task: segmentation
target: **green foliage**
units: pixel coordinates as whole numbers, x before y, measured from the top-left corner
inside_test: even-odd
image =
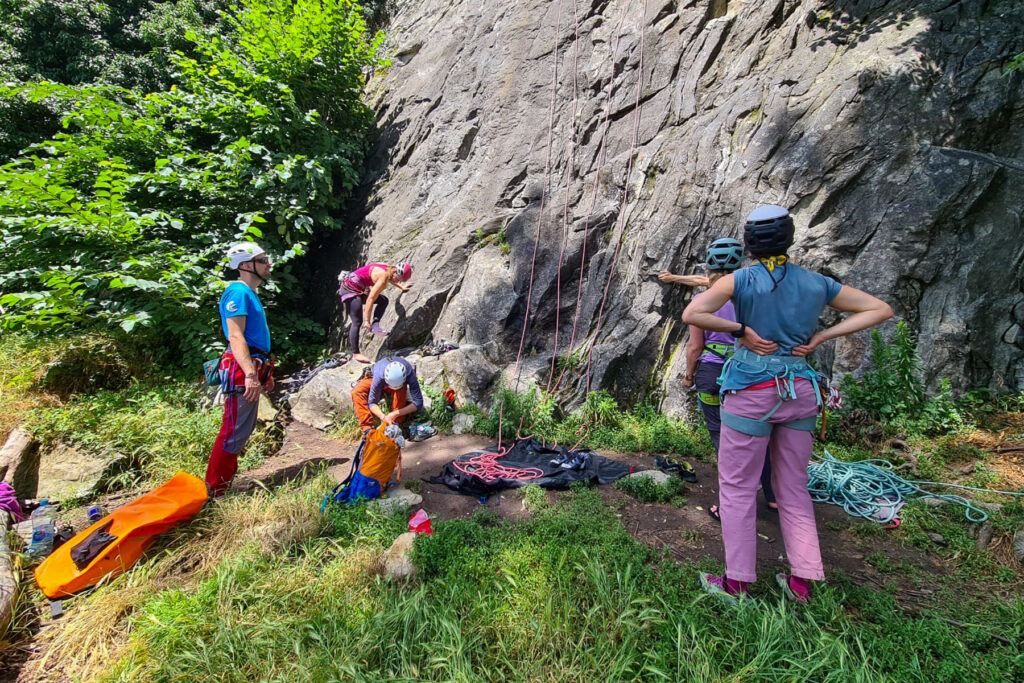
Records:
[[[541,487],[535,484],[531,484],[519,489],[523,499],[523,504],[524,508],[532,513],[537,513],[550,507],[546,491]]]
[[[285,349],[323,331],[296,311],[304,293],[301,266],[294,262],[317,232],[339,228],[336,212],[358,179],[370,114],[360,100],[364,70],[374,68],[382,36],[367,36],[359,6],[347,0],[248,0],[222,15],[223,36],[173,20],[169,25],[191,49],[169,54],[174,84],[153,93],[109,85],[67,85],[43,81],[0,88],[0,102],[42,104],[59,114],[62,130],[30,147],[0,169],[0,240],[2,328],[62,332],[73,329],[119,329],[194,364],[220,344],[216,316],[223,253],[229,244],[240,239],[257,239],[275,259],[275,276],[264,299],[279,348]]]
[[[474,428],[476,432],[497,438],[499,418],[502,414],[502,440],[512,440],[517,434],[541,437],[549,441],[571,446],[582,441],[584,447],[632,452],[671,453],[688,457],[710,457],[712,449],[706,433],[683,422],[660,414],[654,406],[642,404],[631,411],[623,411],[607,391],[591,392],[580,407],[565,415],[552,396],[546,396],[535,388],[520,394],[503,385],[496,393],[491,413],[478,419]]]
[[[921,360],[917,348],[917,342],[906,323],[901,321],[897,325],[891,341],[886,342],[878,330],[871,331],[871,347],[869,357],[871,369],[859,380],[848,374],[840,383],[847,409],[861,411],[884,424],[898,425],[916,433],[936,434],[946,432],[963,425],[963,419],[953,400],[948,380],[943,378],[939,394],[933,398],[928,398],[925,392]]]
[[[645,476],[641,477],[633,476],[620,479],[615,484],[616,488],[636,499],[648,503],[668,503],[679,508],[687,502],[683,495],[686,491],[685,483],[678,477],[672,476],[666,483],[657,483],[653,478]]]

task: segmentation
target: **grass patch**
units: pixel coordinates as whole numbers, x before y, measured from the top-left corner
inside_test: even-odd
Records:
[[[960,630],[926,613],[915,619],[901,611],[888,593],[856,587],[843,580],[821,587],[812,604],[799,610],[783,600],[771,581],[755,583],[755,600],[745,609],[731,609],[699,591],[695,565],[674,563],[631,538],[594,489],[578,487],[522,522],[510,523],[485,510],[469,519],[436,521],[434,535],[418,537],[413,556],[419,570],[418,582],[395,584],[377,576],[376,557],[405,526],[404,516],[387,516],[364,506],[334,506],[322,517],[316,507],[327,484],[322,478],[305,486],[273,494],[232,497],[180,530],[132,572],[71,603],[68,616],[52,627],[49,665],[76,679],[102,673],[109,680],[298,680],[619,681],[652,680],[980,681],[1018,679],[1024,672],[1019,650],[987,637],[990,630],[1010,637],[1024,629],[1024,603],[993,604],[984,622]],[[276,533],[256,534],[251,528],[301,528],[281,545],[264,543]],[[716,562],[703,561],[700,567],[717,570]]]
[[[11,430],[22,418],[24,414],[33,409],[58,404],[57,398],[38,391],[39,381],[49,365],[59,354],[61,347],[66,344],[66,340],[42,339],[30,336],[4,333],[0,345],[0,440],[5,440]]]
[[[573,445],[582,439],[582,446],[593,449],[606,449],[624,452],[664,453],[713,460],[713,450],[705,429],[694,427],[682,421],[662,415],[652,406],[643,404],[632,410],[623,410],[606,391],[591,392],[582,405],[570,412],[563,411],[554,399],[534,389],[520,394],[502,386],[495,397],[495,406],[490,415],[480,415],[473,431],[497,438],[499,429],[499,406],[504,405],[501,427],[503,440],[512,440],[518,432],[543,437],[550,442]]]
[[[686,491],[685,483],[680,478],[672,476],[664,483],[658,483],[653,478],[646,476],[631,476],[620,479],[615,483],[615,487],[621,491],[642,502],[651,503],[667,503],[677,507],[685,505],[686,499],[683,495]]]

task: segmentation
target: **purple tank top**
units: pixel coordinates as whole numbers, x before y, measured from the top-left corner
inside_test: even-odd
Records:
[[[703,332],[705,345],[712,344],[722,344],[731,347],[735,345],[735,339],[730,333],[726,332],[708,331]],[[733,304],[731,300],[725,303],[715,314],[718,317],[735,322],[736,320]],[[724,364],[725,360],[719,356],[710,352],[706,351],[699,357],[699,362],[703,362],[713,364]]]

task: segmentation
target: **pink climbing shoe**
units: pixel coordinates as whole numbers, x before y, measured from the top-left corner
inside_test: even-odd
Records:
[[[389,333],[384,330],[380,326],[378,321],[374,321],[370,327],[370,331],[374,334],[380,336],[387,336]]]
[[[810,601],[811,590],[810,581],[782,573],[776,575],[776,580],[779,586],[783,589],[783,593],[786,598],[800,604],[806,604]]]
[[[738,604],[739,600],[747,596],[745,582],[734,581],[727,579],[725,575],[719,576],[704,572],[700,572],[699,577],[701,585],[704,591],[717,597],[724,602],[728,604]]]

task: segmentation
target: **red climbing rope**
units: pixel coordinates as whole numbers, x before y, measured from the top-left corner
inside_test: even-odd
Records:
[[[561,22],[562,2],[559,0],[557,20],[553,43],[553,70],[551,100],[549,107],[549,124],[547,140],[547,152],[540,204],[538,212],[537,225],[534,248],[531,263],[530,278],[524,316],[524,321],[515,365],[514,374],[516,384],[514,389],[518,389],[520,375],[519,370],[530,313],[530,308],[535,276],[536,260],[539,247],[551,160],[551,146],[555,105],[557,90],[558,68],[558,47],[561,28]],[[502,441],[504,400],[499,407],[499,416],[498,445],[500,451]]]
[[[573,82],[572,115],[570,121],[569,151],[566,172],[566,176],[562,222],[562,233],[556,275],[556,293],[554,339],[549,375],[545,391],[550,394],[558,350],[560,319],[562,276],[562,270],[566,245],[568,237],[568,209],[575,164],[575,149],[578,94],[578,58],[579,24],[577,0],[573,0],[574,26],[573,61]]]

